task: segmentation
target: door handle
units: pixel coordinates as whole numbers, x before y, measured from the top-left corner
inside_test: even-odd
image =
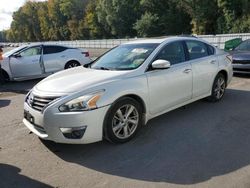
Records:
[[[186,69],[182,72],[188,74],[189,73],[193,70],[191,69]]]
[[[212,64],[214,64],[218,61],[214,60],[213,60],[209,63]]]

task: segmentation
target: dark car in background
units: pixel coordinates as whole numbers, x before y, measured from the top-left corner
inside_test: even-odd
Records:
[[[230,52],[232,56],[233,60],[233,69],[234,73],[237,73],[250,74],[250,39],[244,41],[235,48]]]

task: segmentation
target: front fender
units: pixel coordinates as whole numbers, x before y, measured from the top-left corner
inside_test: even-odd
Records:
[[[104,106],[112,104],[120,98],[124,96],[131,95],[135,95],[141,98],[143,101],[145,105],[145,108],[148,109],[148,91],[147,80],[145,75],[140,75],[142,76],[138,76],[115,81],[107,84],[107,86],[105,88],[105,92],[104,94],[98,102],[97,106]]]

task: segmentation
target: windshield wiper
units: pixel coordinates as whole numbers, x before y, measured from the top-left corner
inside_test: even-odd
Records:
[[[110,68],[104,67],[97,67],[94,69],[107,70],[112,70]]]

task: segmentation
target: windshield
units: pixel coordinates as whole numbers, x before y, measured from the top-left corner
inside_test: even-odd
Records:
[[[113,49],[98,59],[92,64],[91,68],[95,69],[110,70],[132,70],[138,68],[149,56],[153,51],[159,44],[152,43],[148,44],[143,43],[145,44],[129,44],[121,45]]]
[[[15,48],[3,54],[3,57],[8,57],[13,54],[27,47],[28,46],[20,46],[22,47]]]
[[[235,49],[239,51],[250,51],[250,40],[247,40],[243,42],[237,47]]]

